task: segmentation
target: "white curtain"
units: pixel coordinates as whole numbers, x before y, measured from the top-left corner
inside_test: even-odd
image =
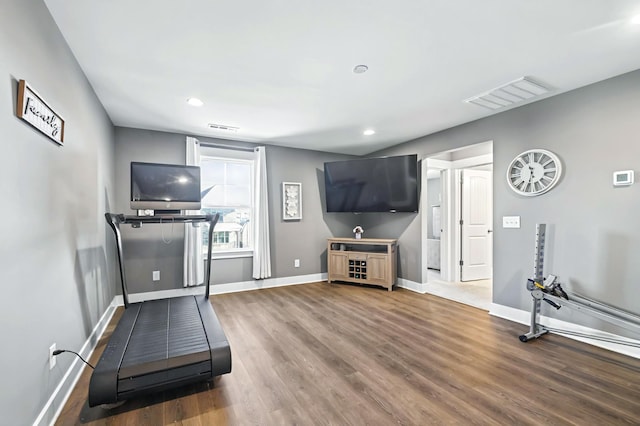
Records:
[[[253,263],[253,279],[263,279],[271,276],[270,244],[269,229],[268,203],[266,163],[265,147],[257,147],[254,152],[255,167],[254,198],[254,215],[253,240],[254,244]]]
[[[204,282],[204,260],[202,252],[202,236],[200,224],[193,225],[189,223],[185,223],[184,237],[184,254],[183,283],[184,287],[195,286]],[[200,144],[198,140],[191,137],[186,137],[186,165],[200,165]],[[200,211],[187,210],[184,214],[200,214]]]

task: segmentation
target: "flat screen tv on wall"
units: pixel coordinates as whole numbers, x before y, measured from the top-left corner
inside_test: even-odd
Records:
[[[201,206],[200,171],[198,166],[136,162],[131,162],[131,177],[130,208],[136,210],[199,210]]]
[[[327,212],[417,212],[419,195],[418,167],[417,154],[410,155],[329,162],[324,164],[325,187]]]

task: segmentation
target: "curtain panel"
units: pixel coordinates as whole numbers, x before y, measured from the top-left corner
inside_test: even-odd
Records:
[[[257,147],[254,152],[255,158],[254,189],[255,187],[254,196],[254,242],[253,265],[253,279],[259,279],[269,278],[271,274],[270,243],[269,228],[268,199],[267,183],[266,160],[266,151],[265,147]]]
[[[183,279],[183,287],[195,286],[204,283],[204,259],[202,251],[202,240],[201,223],[196,224],[184,223],[184,256]],[[200,166],[200,144],[198,140],[191,137],[186,137],[186,165]],[[200,214],[200,211],[185,211],[185,214],[190,215]]]

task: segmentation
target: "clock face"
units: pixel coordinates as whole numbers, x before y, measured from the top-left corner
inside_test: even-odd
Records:
[[[560,161],[558,157],[550,151],[539,149],[532,149],[524,152],[515,157],[507,170],[507,181],[511,189],[518,194],[525,196],[533,196],[540,195],[548,191],[555,186],[560,178],[562,170]]]

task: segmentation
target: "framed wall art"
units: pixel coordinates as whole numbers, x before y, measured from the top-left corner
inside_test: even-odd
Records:
[[[283,209],[283,220],[302,220],[302,198],[301,183],[287,182],[283,182],[282,185]]]
[[[17,116],[28,123],[35,128],[60,145],[63,145],[64,139],[65,122],[63,118],[55,112],[33,88],[24,80],[20,80],[18,86],[17,109],[16,107]]]

